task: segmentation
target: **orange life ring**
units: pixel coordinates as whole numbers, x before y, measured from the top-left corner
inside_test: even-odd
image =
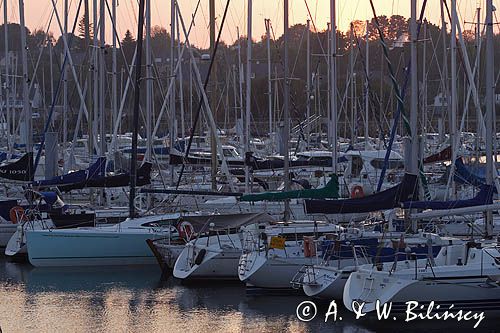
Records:
[[[193,225],[189,222],[185,221],[183,221],[179,223],[177,227],[179,234],[180,237],[185,239],[186,240],[190,240],[192,236],[194,233],[194,229]]]
[[[351,198],[360,198],[364,197],[364,191],[362,186],[358,185],[357,185],[353,187],[351,191]]]
[[[26,218],[25,212],[23,207],[19,206],[15,206],[10,209],[9,214],[10,219],[13,224],[16,224],[20,222],[23,222]]]

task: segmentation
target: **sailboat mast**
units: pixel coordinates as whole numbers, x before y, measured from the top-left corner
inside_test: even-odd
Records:
[[[152,114],[151,110],[152,98],[152,82],[152,74],[151,51],[151,0],[146,0],[145,5],[145,27],[146,31],[145,36],[145,50],[146,74],[145,72],[146,80],[146,148],[145,161],[151,161],[152,153],[152,146],[153,138],[151,137],[152,125]],[[171,24],[175,24],[173,21]],[[172,35],[171,38],[175,38]]]
[[[89,140],[92,140],[92,137],[97,137],[98,129],[98,122],[97,124],[98,116],[98,95],[99,91],[98,78],[98,34],[97,36],[99,25],[97,11],[98,4],[98,0],[93,0],[93,44],[92,57],[93,79],[93,103],[92,101],[93,108],[92,129],[92,133],[89,133]],[[90,160],[94,154],[94,151],[92,151],[90,156]],[[96,151],[100,148],[94,145],[94,148]]]
[[[284,151],[284,183],[285,191],[290,191],[289,166],[289,147],[290,125],[290,113],[289,109],[290,99],[289,64],[288,39],[289,37],[289,9],[288,0],[284,0],[284,32],[283,36],[284,44],[284,99],[283,107],[284,121],[283,141]],[[285,200],[284,220],[288,221],[290,217],[290,204],[289,200]]]
[[[454,159],[457,155],[457,143],[459,139],[457,136],[457,113],[458,107],[457,102],[458,98],[457,81],[457,62],[456,55],[457,47],[456,43],[457,31],[456,26],[457,28],[458,20],[456,10],[456,0],[451,0],[451,38],[450,42],[451,60],[451,116],[450,133],[452,152],[452,156]],[[452,197],[454,198],[456,194],[456,189],[455,182],[452,182]]]
[[[272,84],[271,77],[272,73],[271,65],[271,61],[270,38],[270,19],[265,19],[266,35],[267,57],[268,82],[268,119],[269,123],[268,132],[270,137],[271,135],[273,126],[272,125]]]
[[[481,9],[478,5],[476,16],[477,14],[476,29],[476,64],[475,62],[476,70],[476,88],[479,92],[480,82],[480,62],[481,64],[480,57],[480,53],[481,41],[480,43],[481,26],[480,13]],[[482,132],[482,126],[480,122],[476,112],[476,130],[478,134]],[[479,134],[476,137],[476,143],[475,141],[476,146],[475,150],[477,151],[477,155],[479,155],[480,139]]]
[[[171,0],[171,8],[170,39],[171,37],[170,46],[170,80],[175,80],[175,72],[174,59],[175,45],[174,41],[175,31],[175,20],[176,4],[175,0]],[[174,146],[175,142],[176,121],[175,98],[175,89],[172,89],[170,96],[170,112],[171,116],[170,123],[169,146],[171,150]],[[170,168],[170,177],[171,185],[174,185],[174,167],[171,163]],[[194,126],[191,130],[191,134],[195,132]]]
[[[100,156],[105,156],[106,150],[106,141],[105,118],[106,113],[105,110],[105,93],[106,89],[105,80],[105,51],[105,0],[100,0],[100,22],[99,26],[100,34],[100,41],[99,64],[99,106],[100,128],[100,135],[101,139],[100,144]]]
[[[411,39],[411,48],[410,52],[411,62],[410,74],[411,82],[410,117],[411,143],[411,150],[409,158],[410,163],[409,170],[412,174],[418,174],[418,135],[417,131],[418,113],[418,82],[417,59],[417,11],[416,0],[411,0],[411,7],[410,31]],[[405,152],[406,155],[409,152]]]
[[[112,107],[112,119],[110,123],[110,129],[111,129],[110,133],[114,132],[114,127],[115,122],[121,122],[117,119],[118,111],[118,103],[117,80],[117,36],[115,32],[112,35],[112,95],[111,99]],[[116,12],[117,0],[112,0],[112,22],[115,26],[112,30],[113,32],[116,28],[116,22],[117,17]]]
[[[211,131],[210,141],[211,153],[211,178],[212,190],[215,191],[217,190],[217,174],[218,164],[217,149],[216,132]],[[210,108],[213,114],[215,121],[217,121],[217,102],[218,98],[217,93],[217,69],[216,65],[217,63],[214,58],[213,63],[212,81],[211,98],[211,103]],[[216,39],[215,22],[216,17],[215,6],[215,0],[209,0],[210,29],[210,52],[212,55],[215,48]]]
[[[68,125],[68,111],[69,107],[68,98],[68,72],[66,63],[67,62],[63,60],[68,56],[66,53],[66,49],[64,49],[62,62],[63,66],[62,72],[64,77],[63,84],[63,135],[62,140],[63,154],[63,158],[65,158],[66,151],[68,138],[68,133],[67,129]],[[66,40],[70,40],[68,38],[68,0],[64,0],[64,33]],[[63,164],[63,171],[65,174],[68,170],[69,161]]]
[[[27,52],[26,33],[24,13],[24,0],[19,0],[20,29],[21,45],[22,71],[23,69],[23,104],[24,124],[24,128],[26,139],[25,143],[26,145],[26,152],[33,152],[32,135],[32,116],[31,107],[29,99],[29,89],[28,84],[29,80],[28,67]]]
[[[493,175],[494,171],[493,166],[493,133],[494,110],[495,106],[494,101],[495,92],[494,63],[493,34],[493,5],[492,0],[486,0],[486,59],[485,68],[492,69],[486,71],[486,102],[486,115],[485,119],[486,135],[485,141],[486,145],[486,182],[489,186],[493,184]],[[492,237],[493,231],[492,210],[486,212],[486,218],[485,222],[486,230],[486,237]]]
[[[451,112],[451,106],[448,88],[448,69],[446,37],[447,33],[446,27],[446,23],[444,11],[444,0],[440,0],[440,6],[441,22],[442,24],[441,29],[442,51],[443,54],[442,63],[443,68],[442,73],[442,87],[441,106],[446,100],[446,108],[449,116]],[[440,120],[441,125],[439,129],[440,142],[444,142],[444,119],[445,111],[443,107],[441,107]]]
[[[350,49],[349,55],[350,77],[350,90],[351,112],[351,146],[356,142],[355,133],[356,119],[355,115],[356,111],[355,106],[354,91],[355,85],[354,62],[354,52],[353,29],[353,25],[351,22],[350,27],[349,41]]]
[[[88,137],[92,139],[93,133],[93,99],[91,95],[91,90],[92,92],[94,82],[91,79],[91,74],[89,69],[87,66],[86,75],[86,79],[88,86],[88,88],[85,94],[86,103],[88,110],[88,120],[87,118],[88,126]],[[90,19],[89,0],[84,0],[84,9],[85,39],[85,44],[86,52],[89,52],[89,54],[92,54],[90,50],[90,42],[91,38],[90,33]],[[93,154],[94,146],[94,140],[90,139],[88,141],[88,152],[90,158]]]
[[[369,146],[368,137],[369,139],[369,89],[368,91],[369,85],[369,29],[369,22],[370,21],[366,20],[365,51],[365,66],[366,70],[365,85],[365,126],[364,130],[365,142],[365,149],[368,150]]]
[[[136,72],[135,83],[134,110],[133,108],[133,121],[132,150],[130,164],[130,183],[129,206],[129,217],[134,218],[136,215],[134,202],[135,200],[136,191],[137,157],[137,143],[138,139],[139,117],[140,87],[142,67],[142,48],[143,36],[144,14],[145,0],[139,0],[138,24],[137,43],[135,67]]]
[[[5,63],[5,105],[6,111],[7,131],[8,147],[10,152],[12,152],[12,142],[11,129],[12,123],[10,108],[10,72],[10,55],[8,49],[8,16],[7,5],[8,1],[6,0],[3,3],[4,28],[4,47],[5,57],[4,55]]]
[[[306,34],[307,40],[306,71],[307,71],[306,76],[307,74],[306,83],[306,120],[306,139],[307,147],[309,148],[310,141],[311,121],[310,116],[311,118],[311,51],[310,34],[311,36],[310,29],[310,21],[308,18],[306,29],[307,29]]]
[[[335,175],[337,172],[337,102],[337,84],[336,77],[337,79],[336,66],[336,51],[337,47],[336,42],[336,4],[335,0],[330,0],[330,25],[331,31],[330,50],[331,54],[329,55],[330,61],[330,101],[331,123],[330,121],[331,131],[330,130],[331,137],[330,142],[332,146],[332,170]]]
[[[247,44],[246,76],[246,85],[245,120],[244,137],[245,155],[250,151],[250,123],[251,101],[251,76],[252,66],[251,62],[252,58],[252,0],[248,0]],[[248,193],[250,192],[249,171],[249,166],[245,164],[245,192]]]

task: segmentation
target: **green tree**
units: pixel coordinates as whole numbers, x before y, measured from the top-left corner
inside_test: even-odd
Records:
[[[86,18],[86,14],[84,13],[82,17],[80,19],[78,23],[77,32],[78,30],[78,36],[81,38],[85,39],[86,26],[86,22],[89,20]],[[93,24],[89,22],[88,24],[89,32],[89,36],[93,36]]]
[[[130,30],[127,30],[123,39],[121,43],[121,46],[125,55],[128,64],[132,61],[133,54],[136,46],[136,42],[131,33]]]

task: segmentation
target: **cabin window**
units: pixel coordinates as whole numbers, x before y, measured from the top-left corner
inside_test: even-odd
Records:
[[[403,161],[399,160],[390,159],[388,162],[387,168],[390,169],[394,169],[401,168],[404,166]],[[369,162],[375,169],[382,169],[384,165],[384,159],[375,159]]]

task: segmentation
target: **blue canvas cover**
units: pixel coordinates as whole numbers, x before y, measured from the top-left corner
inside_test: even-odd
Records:
[[[476,186],[480,186],[486,183],[485,174],[485,166],[475,166],[475,167],[464,165],[462,158],[457,158],[455,162],[455,169],[454,180],[462,184],[470,184]]]
[[[72,184],[83,182],[88,179],[92,179],[104,174],[106,159],[103,157],[99,157],[88,169],[84,170],[80,170],[73,172],[60,176],[54,177],[50,179],[38,181],[33,182],[33,186],[37,187],[52,186]]]
[[[405,174],[401,183],[391,188],[362,198],[358,198],[337,200],[305,200],[306,213],[310,214],[337,214],[364,213],[395,208],[402,202],[417,198],[418,189],[417,184],[417,175]]]
[[[461,200],[443,201],[407,201],[402,203],[402,207],[406,209],[430,209],[437,210],[459,208],[468,207],[491,204],[493,203],[493,195],[495,187],[490,185],[481,185],[481,189],[474,198],[470,199]]]

